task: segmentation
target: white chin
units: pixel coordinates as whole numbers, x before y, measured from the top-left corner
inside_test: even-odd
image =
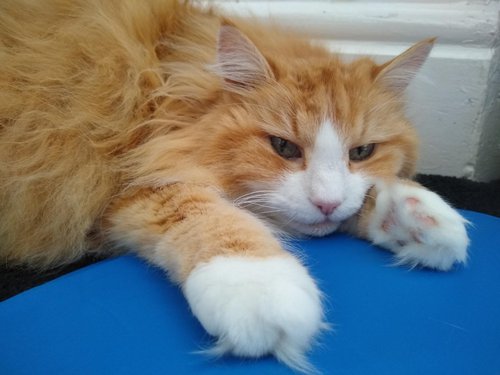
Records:
[[[336,222],[332,222],[328,221],[329,222],[325,222],[314,224],[306,224],[298,222],[291,222],[287,225],[294,231],[304,235],[320,237],[333,233],[339,227],[340,223]]]

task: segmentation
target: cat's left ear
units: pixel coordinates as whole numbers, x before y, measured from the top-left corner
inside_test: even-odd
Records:
[[[432,49],[436,38],[429,38],[416,44],[398,56],[386,63],[378,67],[378,70],[375,81],[396,92],[400,93],[405,90],[426,60]]]
[[[247,37],[234,26],[222,24],[220,29],[217,42],[217,48],[216,63],[212,68],[224,81],[224,87],[226,90],[238,93],[243,93],[263,83],[274,80],[274,76],[270,67],[266,59],[248,37]]]

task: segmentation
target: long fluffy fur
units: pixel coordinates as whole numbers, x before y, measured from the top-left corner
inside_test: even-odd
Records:
[[[103,245],[101,221],[113,197],[134,186],[152,186],[178,180],[212,182],[232,198],[246,194],[248,182],[254,180],[272,180],[284,166],[280,158],[269,158],[264,167],[253,162],[254,151],[263,148],[264,140],[243,144],[240,134],[260,131],[244,118],[249,117],[275,131],[274,123],[297,115],[299,122],[316,122],[312,115],[321,106],[326,107],[344,127],[340,130],[347,138],[364,131],[359,117],[380,117],[397,126],[377,129],[386,139],[386,149],[364,167],[374,176],[409,176],[413,172],[416,156],[416,142],[413,131],[402,114],[402,105],[398,97],[372,85],[379,68],[368,58],[346,66],[322,48],[284,33],[236,20],[228,21],[212,12],[171,0],[136,1],[132,0],[5,0],[0,3],[0,214],[0,257],[10,262],[46,267],[74,260],[85,252]],[[271,89],[264,86],[244,99],[223,89],[223,81],[214,71],[217,36],[220,24],[233,23],[252,40],[267,60],[280,87]],[[308,129],[295,130],[302,139],[309,140]],[[323,105],[335,91],[335,105]],[[322,88],[326,81],[329,92]]]
[[[3,219],[0,224],[1,256],[13,261],[22,260],[40,266],[72,261],[89,248],[89,238],[96,220],[104,211],[112,196],[131,180],[126,166],[136,167],[132,157],[127,157],[131,148],[169,130],[173,126],[185,125],[200,115],[198,102],[209,100],[204,86],[213,84],[191,70],[173,73],[182,69],[183,60],[189,59],[192,67],[206,62],[210,55],[200,49],[194,52],[184,46],[193,42],[198,46],[212,43],[217,19],[204,14],[204,22],[197,22],[198,11],[174,1],[92,1],[5,1],[0,4],[0,118],[0,210]],[[177,44],[175,63],[169,66],[158,57],[173,51],[172,44]],[[174,43],[175,31],[183,29],[186,42]],[[173,108],[161,121],[153,114]],[[189,77],[189,82],[182,82],[182,75]]]

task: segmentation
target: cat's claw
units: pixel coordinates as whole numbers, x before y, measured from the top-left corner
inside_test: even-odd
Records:
[[[261,258],[254,258],[239,256],[215,257],[209,262],[198,266],[190,275],[184,285],[184,291],[193,313],[199,320],[206,331],[218,339],[214,348],[208,350],[209,353],[219,355],[227,353],[245,357],[258,357],[271,354],[289,366],[305,373],[315,372],[308,363],[305,355],[319,331],[324,327],[320,293],[316,285],[303,266],[295,259],[289,256]]]
[[[403,183],[386,184],[376,183],[377,195],[375,209],[368,227],[369,238],[376,244],[389,249],[396,254],[397,264],[419,265],[440,270],[449,270],[456,262],[465,263],[467,256],[467,249],[469,241],[465,227],[467,221],[436,194],[423,188]]]

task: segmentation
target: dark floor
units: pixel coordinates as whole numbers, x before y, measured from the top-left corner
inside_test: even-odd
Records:
[[[480,183],[458,178],[427,175],[419,175],[417,179],[421,184],[438,193],[456,208],[471,210],[481,212],[500,217],[500,180],[489,183]],[[19,268],[14,268],[0,265],[0,301],[8,298],[33,287],[39,285],[56,278],[64,274],[93,263],[101,259],[93,257],[88,257],[68,266],[63,267],[43,272],[36,271]]]
[[[442,196],[448,203],[457,208],[470,210],[489,214],[495,216],[500,217],[500,179],[489,183],[480,183],[458,178],[429,175],[419,175],[416,180],[431,190],[436,192]]]

